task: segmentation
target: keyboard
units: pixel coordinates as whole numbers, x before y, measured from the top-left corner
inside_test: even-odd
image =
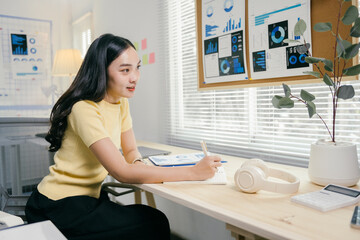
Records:
[[[168,182],[164,182],[164,184],[210,184],[221,185],[225,185],[227,184],[227,180],[226,173],[224,167],[218,167],[216,173],[215,171],[215,175],[211,178],[205,180],[199,181],[180,181]]]

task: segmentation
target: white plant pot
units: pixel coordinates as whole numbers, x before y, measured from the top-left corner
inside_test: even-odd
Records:
[[[311,181],[319,185],[324,186],[331,183],[334,184],[346,186],[352,186],[357,184],[360,178],[360,170],[357,155],[357,149],[355,144],[343,142],[338,142],[334,143],[329,141],[320,140],[311,145],[310,157],[308,169],[308,173]]]

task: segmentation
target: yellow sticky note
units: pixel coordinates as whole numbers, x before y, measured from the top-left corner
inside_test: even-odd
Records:
[[[139,43],[137,42],[132,43],[134,44],[136,52],[137,51],[139,50]]]
[[[145,53],[142,57],[142,64],[144,65],[148,64],[148,55],[146,54]]]

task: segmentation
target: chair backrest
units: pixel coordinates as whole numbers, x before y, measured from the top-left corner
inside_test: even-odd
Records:
[[[6,204],[9,198],[9,195],[3,186],[0,183],[0,211],[4,211]]]
[[[22,220],[26,222],[25,209],[27,201],[29,197],[30,196],[20,195],[9,195],[5,188],[0,184],[0,211],[2,211],[22,218]]]

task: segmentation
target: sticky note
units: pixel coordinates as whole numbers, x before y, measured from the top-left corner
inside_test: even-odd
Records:
[[[155,53],[153,52],[149,54],[149,64],[151,64],[155,63]]]
[[[139,43],[137,42],[132,43],[134,44],[136,52],[137,51],[139,50]]]
[[[148,64],[148,55],[146,54],[145,53],[142,57],[142,65],[144,65]]]
[[[143,50],[147,48],[147,39],[146,38],[142,40],[141,43],[141,49]]]

